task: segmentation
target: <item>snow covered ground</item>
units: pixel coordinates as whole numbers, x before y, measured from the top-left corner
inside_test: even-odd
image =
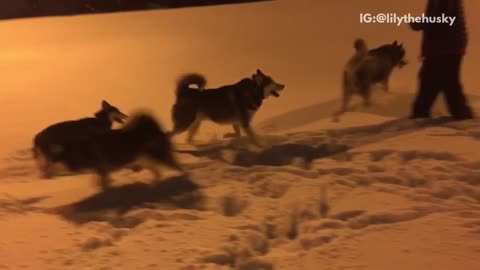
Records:
[[[1,90],[3,125],[0,134],[0,269],[237,269],[242,270],[277,269],[394,269],[478,269],[480,250],[480,140],[480,121],[474,120],[454,123],[443,117],[421,121],[406,120],[417,81],[419,36],[404,27],[358,24],[358,12],[366,9],[421,13],[424,3],[409,3],[397,8],[378,0],[349,1],[350,9],[345,11],[344,5],[318,1],[296,0],[242,5],[65,18],[50,18],[0,22],[0,34],[9,40],[0,44]],[[287,86],[281,97],[266,100],[255,120],[255,126],[269,146],[261,150],[247,148],[244,140],[222,140],[222,134],[230,128],[206,124],[202,127],[196,147],[185,145],[181,136],[176,141],[179,158],[191,172],[189,179],[166,171],[163,182],[153,183],[149,172],[120,171],[113,176],[115,187],[106,192],[99,192],[92,175],[65,176],[50,181],[39,178],[29,151],[34,134],[51,123],[90,115],[98,109],[103,98],[127,113],[140,108],[149,108],[168,128],[175,80],[182,72],[197,71],[206,74],[210,86],[232,83],[253,73],[257,67]],[[397,39],[404,41],[411,64],[393,74],[390,94],[376,93],[374,107],[346,114],[340,123],[332,123],[329,118],[338,105],[340,70],[352,51],[352,41],[358,35],[377,45]],[[470,18],[472,45],[464,66],[464,83],[473,104],[478,104],[479,83],[475,75],[479,50],[474,46],[478,30]],[[467,0],[468,15],[477,3]],[[344,22],[334,22],[345,13]],[[439,106],[435,110],[440,116],[444,110]]]

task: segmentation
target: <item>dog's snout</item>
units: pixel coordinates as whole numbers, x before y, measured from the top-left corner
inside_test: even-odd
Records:
[[[278,84],[278,88],[281,90],[283,90],[285,87],[285,85],[283,84]]]

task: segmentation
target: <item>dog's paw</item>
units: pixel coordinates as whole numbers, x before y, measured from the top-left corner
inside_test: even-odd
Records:
[[[190,177],[191,179],[192,173],[188,171],[187,171],[182,171],[180,175],[181,177],[189,179]]]
[[[109,178],[105,177],[99,176],[96,183],[99,188],[103,191],[106,191],[110,189],[111,187],[111,182]]]
[[[53,178],[54,178],[54,174],[50,168],[41,168],[40,171],[39,176],[43,179],[49,180]]]
[[[236,138],[240,137],[236,134],[232,132],[233,133],[228,133],[224,134],[223,138]]]
[[[260,153],[264,151],[266,147],[264,146],[262,146],[258,144],[250,144],[245,146],[248,151],[251,152],[256,153]]]
[[[111,189],[111,188],[110,184],[107,184],[101,183],[97,185],[100,187],[101,191],[107,191]]]
[[[259,139],[257,138],[254,142],[253,140],[253,145],[260,150],[262,150],[270,146],[270,145],[267,141],[263,139]]]
[[[138,165],[134,165],[130,168],[131,170],[131,171],[135,172],[139,172],[143,169],[142,166]]]
[[[260,150],[262,150],[266,148],[268,146],[264,143],[257,143],[253,145]]]
[[[48,174],[46,173],[41,173],[40,176],[42,179],[49,180],[53,179],[53,175],[49,173]]]
[[[363,104],[365,108],[369,108],[373,107],[373,103],[370,101],[365,101]]]

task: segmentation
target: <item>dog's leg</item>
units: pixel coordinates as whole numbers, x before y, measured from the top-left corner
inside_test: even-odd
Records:
[[[389,72],[387,72],[383,80],[382,81],[383,89],[385,92],[389,92],[389,80],[393,70],[392,68]]]
[[[389,82],[388,77],[381,82],[382,86],[382,88],[385,92],[389,92]]]
[[[97,168],[97,172],[99,179],[99,184],[102,189],[103,190],[107,190],[110,186],[110,179],[109,174],[106,170],[99,168]]]
[[[338,122],[341,115],[348,111],[348,105],[352,96],[352,93],[349,91],[344,91],[342,102],[340,110],[335,113],[333,119],[334,122]]]
[[[363,99],[363,103],[364,107],[369,107],[372,105],[371,102],[371,97],[372,85],[369,80],[360,80],[358,84],[358,86],[359,92]]]
[[[46,179],[51,179],[53,176],[54,175],[53,171],[53,167],[52,163],[47,160],[46,160],[41,169],[42,171],[42,177]]]
[[[350,102],[352,95],[353,94],[349,91],[350,92],[345,93],[343,97],[341,110],[339,111],[342,113],[344,113],[348,111],[348,106]]]
[[[134,172],[138,172],[142,170],[144,168],[139,164],[135,164],[131,166],[130,169]]]
[[[364,102],[364,106],[367,107],[367,108],[372,106],[371,97],[371,96],[370,92],[368,92],[363,95]]]
[[[188,131],[187,142],[188,144],[192,144],[193,142],[194,137],[198,131],[199,128],[201,124],[201,120],[197,119],[190,127]]]
[[[248,115],[248,111],[244,110],[236,109],[239,114],[241,127],[254,145],[261,148],[263,147],[263,144],[259,141],[257,136],[255,133],[252,129],[250,123],[251,119],[249,113]]]
[[[152,151],[149,153],[149,157],[147,163],[148,163],[148,167],[153,173],[155,169],[158,176],[159,174],[157,168],[159,164],[161,164],[183,173],[186,173],[185,169],[181,166],[173,154],[171,147],[163,147],[165,146],[156,147],[159,145],[155,145],[151,147]]]
[[[49,179],[53,176],[52,164],[51,163],[48,159],[43,153],[43,152],[36,148],[34,148],[34,158],[36,162],[37,166],[40,172],[42,178]]]
[[[242,124],[241,126],[244,131],[249,138],[252,143],[256,146],[261,148],[264,146],[263,143],[260,142],[257,136],[251,127],[250,122],[248,119],[244,119],[243,121],[242,119]]]
[[[239,125],[238,124],[234,124],[233,127],[234,131],[234,135],[237,139],[238,138],[241,136],[241,130]]]
[[[152,164],[148,166],[148,169],[151,171],[154,181],[160,181],[162,177],[162,175],[159,170],[158,167],[153,164]]]
[[[163,164],[167,166],[184,174],[187,174],[187,171],[184,169],[173,155],[171,152],[169,155],[168,153],[162,161]]]
[[[253,144],[259,147],[263,147],[263,144],[259,142],[258,138],[254,131],[251,129],[250,125],[245,125],[247,126],[243,126],[243,128],[245,132],[250,139]]]
[[[228,133],[224,135],[224,138],[232,138],[230,137],[240,138],[241,134],[241,132],[240,125],[238,124],[233,124],[232,126],[234,130],[234,132],[232,133]]]
[[[234,99],[235,99],[233,95],[229,95],[230,100],[232,101],[232,105],[234,109],[235,113],[238,118],[240,118],[240,125],[241,127],[254,145],[261,148],[263,147],[263,144],[259,142],[257,136],[251,127],[250,122],[252,118],[247,109],[239,107],[234,101]]]
[[[173,127],[172,131],[167,132],[166,134],[168,138],[171,138],[183,132],[188,129],[189,126],[184,127],[180,127],[178,124],[174,124],[174,129]]]
[[[167,136],[170,138],[187,130],[195,121],[197,117],[197,109],[196,104],[188,101],[184,101],[178,102],[172,107],[172,118],[174,125],[173,131],[167,133]]]
[[[175,122],[172,131],[168,132],[167,133],[166,135],[170,138],[184,132],[189,129],[194,122],[194,120],[193,120],[191,121],[190,121],[182,123]]]
[[[339,121],[340,114],[341,115],[348,111],[348,106],[353,95],[357,87],[356,83],[357,81],[355,74],[352,70],[346,69],[348,70],[344,70],[342,80],[342,88],[343,92],[341,108],[334,114],[333,119],[334,123]]]
[[[157,156],[161,156],[162,151],[161,146],[156,142],[158,141],[151,141],[146,144],[145,147],[147,150],[146,155],[139,157],[136,162],[137,162],[137,166],[140,166],[148,170],[152,173],[153,181],[157,181],[161,180],[162,176],[158,168],[158,165]]]
[[[360,84],[360,90],[362,94],[362,96],[364,100],[364,107],[368,108],[372,106],[371,96],[372,94],[372,88],[373,84],[369,81],[365,81]]]

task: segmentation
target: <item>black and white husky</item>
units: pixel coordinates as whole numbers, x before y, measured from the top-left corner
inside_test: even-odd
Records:
[[[124,168],[130,168],[137,166],[150,170],[153,174],[155,180],[159,180],[161,176],[159,170],[159,166],[166,166],[174,169],[178,171],[185,172],[176,159],[173,154],[173,148],[169,138],[155,119],[147,113],[141,113],[131,116],[128,122],[123,125],[121,129],[113,129],[78,140],[70,140],[60,145],[51,158],[51,162],[60,164],[65,167],[68,171],[75,172],[94,172],[100,177],[100,185],[104,189],[109,187],[111,173]]]
[[[279,93],[284,89],[284,85],[276,82],[269,76],[265,75],[262,71],[257,70],[257,72],[249,78],[245,78],[234,84],[222,86],[217,88],[205,89],[206,84],[206,80],[204,76],[197,73],[187,74],[180,78],[177,84],[176,97],[176,102],[172,109],[172,118],[174,127],[170,134],[175,135],[188,130],[189,134],[187,139],[188,143],[192,142],[195,135],[199,128],[202,121],[209,120],[219,124],[228,124],[233,126],[234,132],[233,136],[240,137],[241,128],[255,145],[261,146],[251,126],[251,120],[262,104],[263,100],[270,96],[279,97]],[[190,85],[196,85],[198,88],[191,88]]]
[[[44,177],[48,178],[52,176],[54,172],[52,171],[51,162],[52,158],[56,156],[66,142],[90,137],[96,134],[105,132],[111,129],[114,122],[123,124],[123,123],[127,116],[114,106],[110,105],[107,101],[103,100],[101,105],[101,109],[95,113],[94,117],[85,118],[57,123],[50,126],[41,131],[34,137],[33,144],[33,151],[34,157],[37,161]]]

